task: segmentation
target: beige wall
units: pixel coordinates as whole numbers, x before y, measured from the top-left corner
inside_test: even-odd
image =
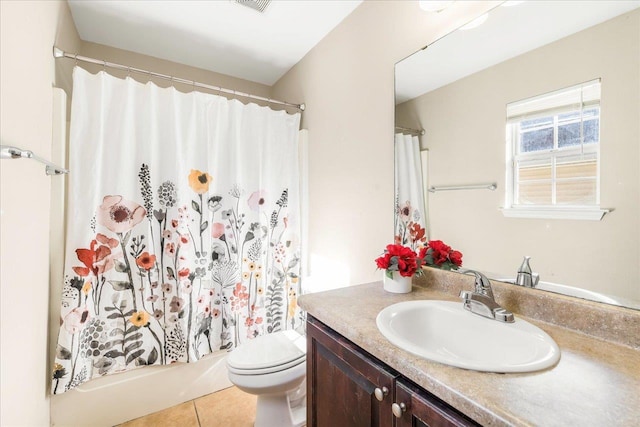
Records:
[[[374,260],[393,239],[393,144],[394,122],[394,64],[398,61],[488,9],[492,2],[457,2],[450,8],[440,13],[426,13],[419,8],[417,2],[403,1],[365,1],[281,79],[274,86],[273,96],[306,103],[307,107],[303,115],[303,127],[309,130],[309,243],[311,280],[306,285],[315,290],[379,280],[381,273],[376,270]]]
[[[426,143],[430,154],[429,175],[430,185],[449,185],[498,181],[498,191],[441,192],[429,194],[431,235],[444,240],[462,251],[467,266],[493,272],[515,274],[523,255],[532,255],[532,269],[539,272],[543,280],[640,300],[640,128],[638,117],[640,109],[640,10],[607,22],[465,78],[398,106],[397,119],[400,125],[426,128]],[[524,219],[506,218],[498,210],[504,203],[505,175],[505,107],[507,103],[590,80],[602,77],[601,122],[601,207],[616,209],[601,221]]]
[[[49,403],[48,399],[49,371],[47,356],[49,283],[49,208],[51,181],[62,178],[45,176],[44,166],[33,161],[22,160],[2,160],[0,167],[0,317],[1,374],[0,424],[4,426],[44,426],[49,424]],[[48,159],[51,154],[52,122],[52,88],[54,84],[65,86],[70,82],[61,76],[65,66],[57,66],[52,55],[52,45],[57,43],[68,49],[78,49],[80,41],[75,31],[66,2],[52,1],[33,2],[1,1],[0,6],[0,96],[0,138],[2,143],[33,151]]]

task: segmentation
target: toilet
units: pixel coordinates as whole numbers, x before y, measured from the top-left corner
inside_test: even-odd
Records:
[[[306,338],[295,331],[288,330],[260,336],[249,341],[233,350],[227,358],[228,377],[233,384],[246,393],[257,395],[257,399],[255,427],[300,427],[306,425]]]

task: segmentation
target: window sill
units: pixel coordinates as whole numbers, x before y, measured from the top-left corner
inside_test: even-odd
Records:
[[[508,218],[552,219],[588,220],[598,221],[602,219],[604,215],[612,211],[612,209],[563,207],[562,208],[552,207],[528,207],[526,208],[518,207],[512,208],[500,208],[503,215]]]

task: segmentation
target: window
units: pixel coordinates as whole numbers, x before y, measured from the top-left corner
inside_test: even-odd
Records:
[[[506,205],[502,212],[507,216],[558,218],[590,218],[599,219],[607,212],[599,209],[600,98],[600,79],[507,105],[507,182]]]

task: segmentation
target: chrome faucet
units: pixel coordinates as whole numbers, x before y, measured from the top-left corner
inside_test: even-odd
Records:
[[[499,321],[510,323],[514,322],[514,315],[510,312],[498,305],[494,298],[490,281],[486,276],[479,272],[474,270],[458,270],[464,274],[471,274],[475,275],[475,288],[473,292],[465,291],[461,291],[459,296],[463,301],[464,308],[476,314]]]
[[[537,273],[533,273],[531,268],[529,264],[530,256],[525,256],[523,261],[517,272],[516,283],[518,285],[531,288],[535,288],[539,281],[539,276]]]

